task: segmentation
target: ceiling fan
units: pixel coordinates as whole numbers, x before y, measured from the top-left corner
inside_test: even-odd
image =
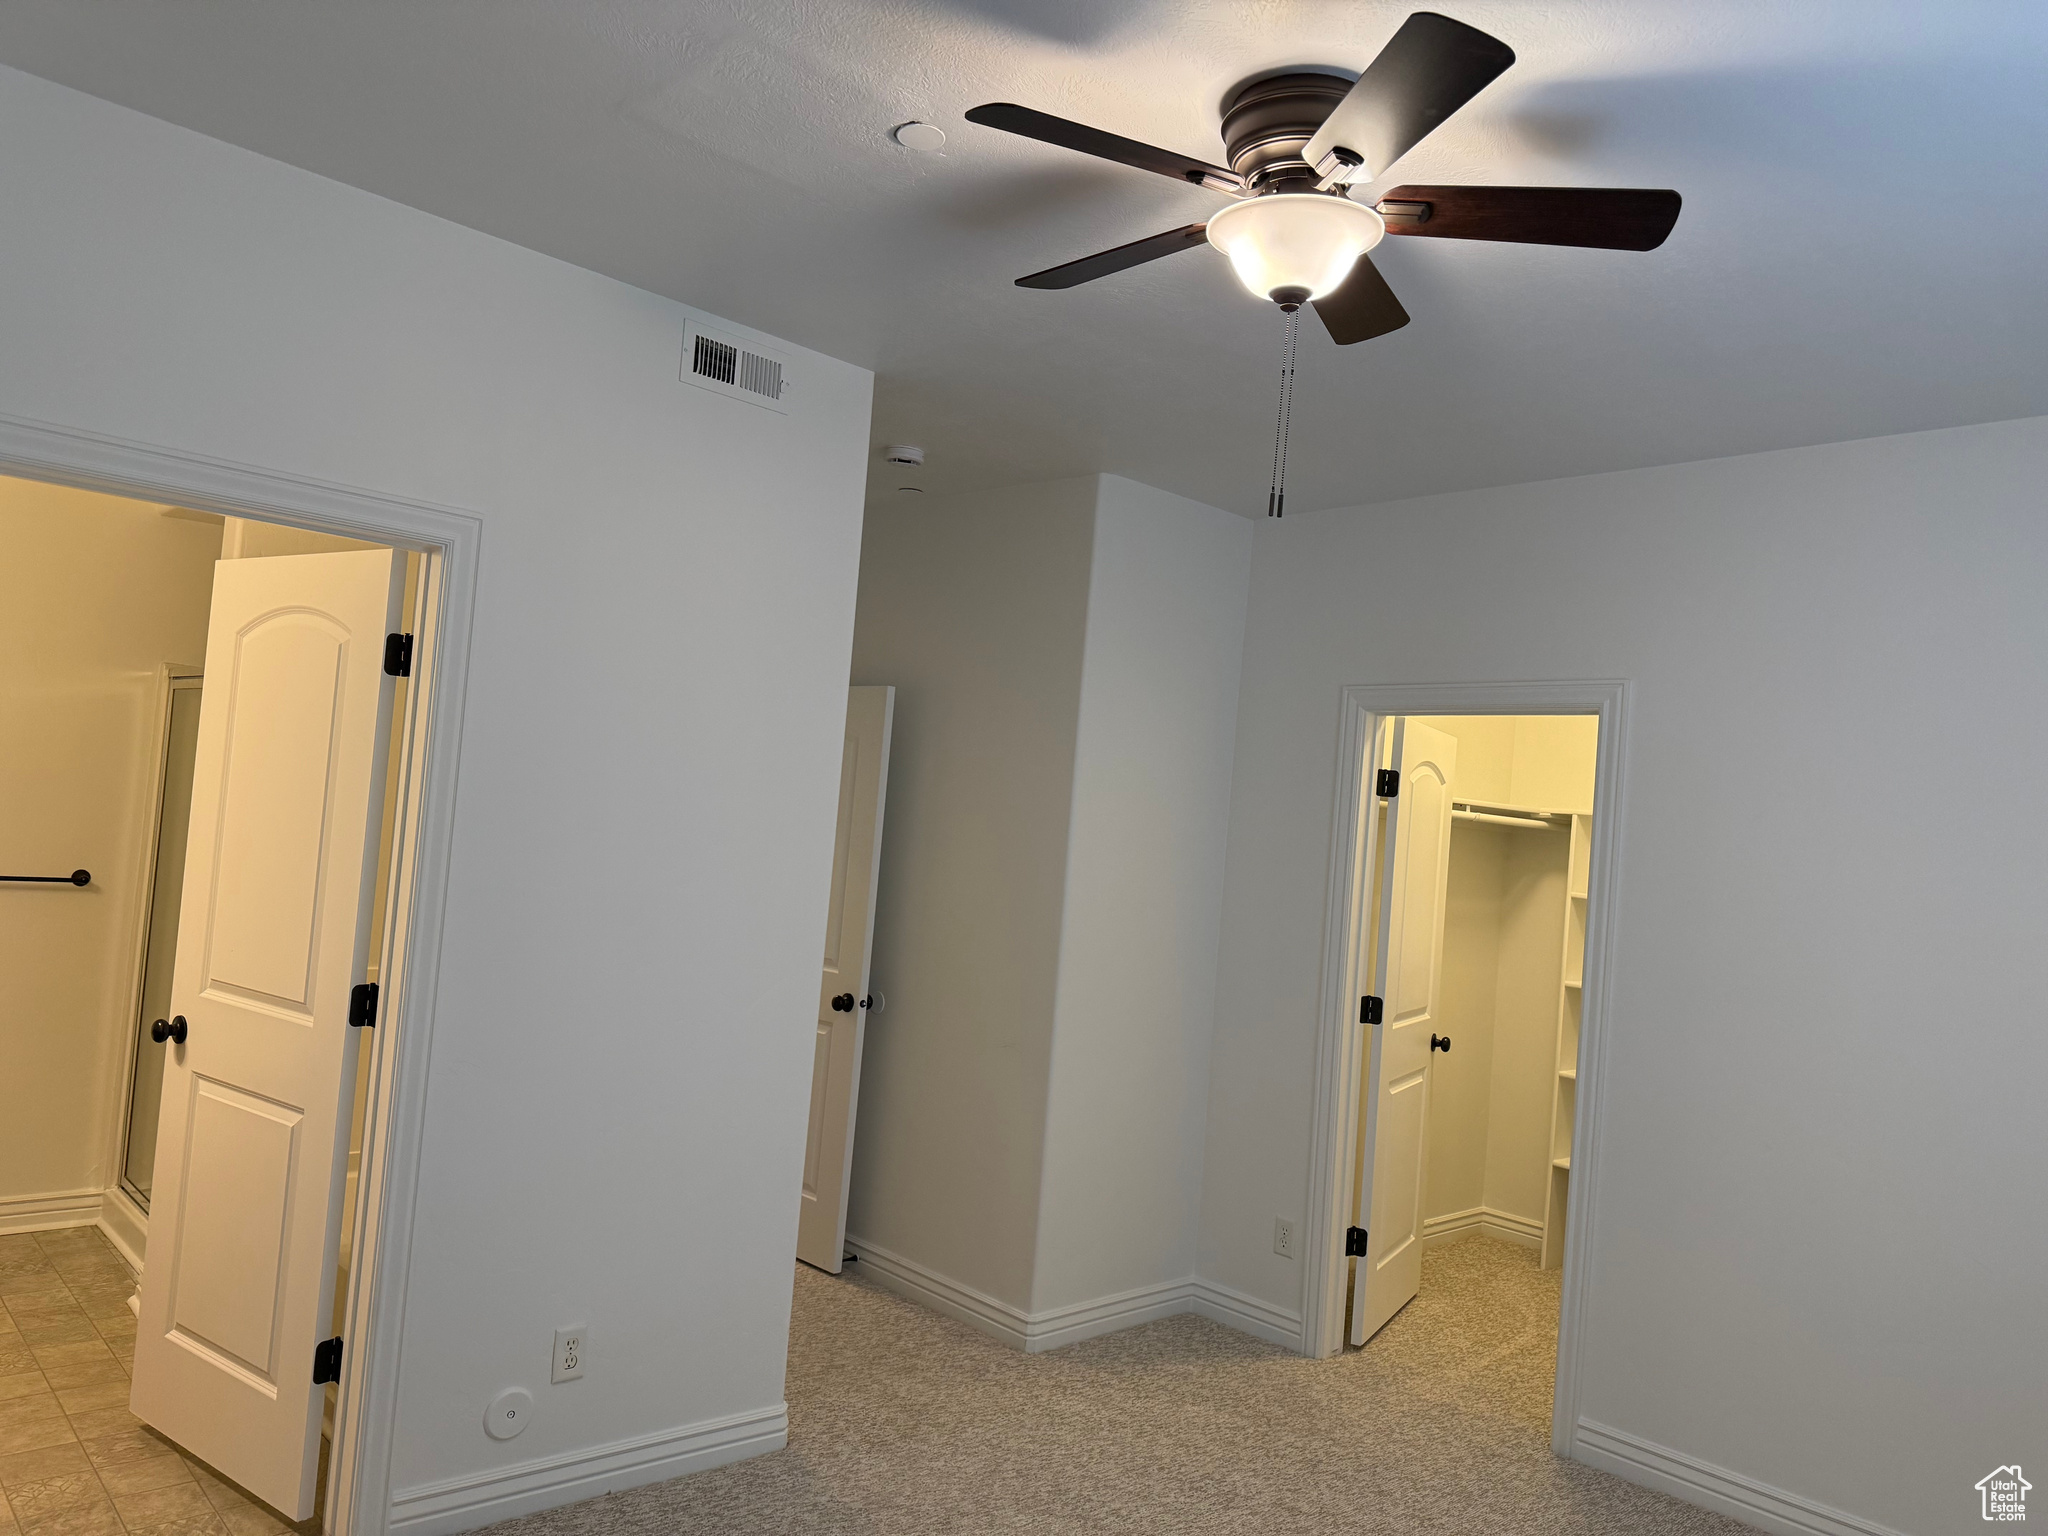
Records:
[[[1514,62],[1513,50],[1487,33],[1433,12],[1412,14],[1356,81],[1307,67],[1265,75],[1239,88],[1223,109],[1221,127],[1229,166],[1225,168],[1008,102],[977,106],[965,114],[969,121],[1195,184],[1241,199],[1208,219],[1022,277],[1018,287],[1067,289],[1206,243],[1224,252],[1245,288],[1291,314],[1311,303],[1337,344],[1354,344],[1404,327],[1410,318],[1367,254],[1386,235],[1651,250],[1667,237],[1680,211],[1681,196],[1672,190],[1420,185],[1396,186],[1369,205],[1351,198],[1349,188],[1372,181]]]

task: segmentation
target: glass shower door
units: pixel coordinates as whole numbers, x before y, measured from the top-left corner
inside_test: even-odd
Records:
[[[139,1016],[136,1022],[131,1099],[121,1185],[146,1211],[149,1205],[166,1052],[170,1047],[151,1040],[150,1024],[168,1015],[177,938],[201,697],[200,676],[171,678],[162,794]]]

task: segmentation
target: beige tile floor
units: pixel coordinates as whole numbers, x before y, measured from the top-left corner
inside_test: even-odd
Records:
[[[97,1228],[0,1235],[0,1536],[272,1536],[272,1532],[316,1532],[318,1519],[293,1527],[147,1427],[127,1411],[136,1325],[127,1303],[135,1277]]]

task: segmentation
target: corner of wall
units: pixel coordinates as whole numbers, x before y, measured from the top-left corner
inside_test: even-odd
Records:
[[[1047,1089],[1099,483],[1092,475],[875,509],[864,540],[853,661],[855,680],[897,686],[897,709],[876,916],[873,974],[891,1007],[867,1033],[849,1209],[850,1241],[892,1261],[928,1289],[1023,1316],[1030,1305]]]
[[[1054,1015],[1032,1295],[1034,1308],[1064,1310],[1187,1280],[1194,1269],[1215,1000],[1215,967],[1252,532],[1246,519],[1111,474],[1099,477]]]

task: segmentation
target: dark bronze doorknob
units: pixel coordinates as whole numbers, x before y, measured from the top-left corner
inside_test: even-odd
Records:
[[[852,1012],[855,1006],[855,995],[849,992],[832,997],[830,1004],[832,1010],[838,1012]]]
[[[1447,1053],[1451,1050],[1451,1037],[1437,1035],[1433,1033],[1430,1042],[1430,1050],[1435,1051],[1440,1050]]]
[[[150,1030],[152,1041],[161,1044],[168,1040],[180,1045],[186,1042],[188,1031],[187,1019],[180,1014],[168,1021],[161,1019],[154,1022]]]

